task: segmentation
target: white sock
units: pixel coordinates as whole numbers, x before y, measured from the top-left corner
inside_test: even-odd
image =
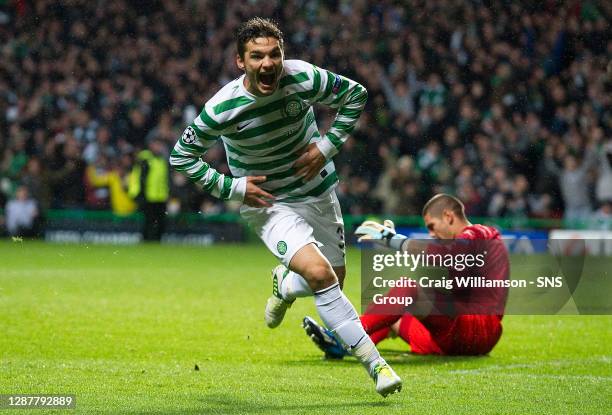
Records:
[[[365,366],[369,373],[371,373],[372,367],[382,359],[373,342],[364,330],[354,307],[340,289],[337,282],[334,285],[314,293],[316,306],[319,314],[324,324],[339,337],[352,354]]]
[[[312,296],[313,292],[305,279],[300,275],[290,270],[282,281],[280,287],[280,293],[283,298],[288,301],[292,301],[299,297],[303,297]]]

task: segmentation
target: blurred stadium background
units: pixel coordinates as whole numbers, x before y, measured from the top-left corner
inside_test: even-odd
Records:
[[[612,174],[610,36],[611,3],[603,1],[313,1],[52,1],[0,0],[0,180],[1,234],[32,235],[51,240],[137,242],[142,219],[127,195],[129,176],[139,152],[160,140],[164,159],[184,128],[218,88],[239,75],[235,62],[234,30],[243,19],[257,14],[277,19],[286,36],[286,56],[303,59],[358,80],[368,88],[370,101],[355,133],[335,159],[342,180],[337,190],[349,226],[366,214],[394,216],[401,226],[419,226],[420,207],[432,194],[443,191],[458,195],[466,204],[468,216],[509,229],[612,229]],[[170,172],[166,240],[208,243],[219,240],[242,241],[250,237],[237,220],[236,205],[224,204],[203,193],[176,173]],[[204,156],[214,166],[228,173],[221,144]],[[319,108],[319,126],[325,131],[334,113]]]
[[[233,32],[243,19],[257,15],[276,18],[285,34],[286,57],[303,59],[358,80],[369,89],[369,101],[358,127],[335,160],[341,179],[337,192],[344,210],[347,233],[366,216],[393,217],[402,233],[422,236],[420,206],[434,193],[444,191],[461,197],[473,221],[497,225],[508,240],[515,262],[528,267],[533,252],[546,252],[548,238],[598,238],[584,244],[591,254],[612,254],[611,30],[612,3],[608,1],[458,1],[322,0],[258,1],[137,0],[89,1],[0,0],[0,334],[0,393],[75,393],[78,413],[290,413],[397,414],[414,413],[603,414],[612,407],[610,316],[505,316],[503,338],[489,357],[412,357],[402,340],[385,340],[381,350],[405,380],[405,392],[381,402],[353,359],[327,363],[298,326],[303,315],[317,315],[311,301],[296,302],[281,330],[265,330],[262,322],[263,302],[271,290],[266,278],[275,261],[261,244],[245,244],[256,239],[239,220],[236,205],[220,203],[170,171],[159,180],[169,184],[164,244],[140,244],[143,218],[129,192],[130,179],[142,150],[153,149],[161,161],[210,96],[239,73],[235,66]],[[346,295],[359,299],[359,250],[349,246]],[[206,160],[227,174],[224,150],[220,144],[206,153]],[[334,113],[318,108],[320,129],[328,128]],[[611,272],[605,267],[593,279]],[[534,277],[527,271],[516,278]]]

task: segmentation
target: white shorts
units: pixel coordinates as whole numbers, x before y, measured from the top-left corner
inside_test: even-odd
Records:
[[[294,254],[301,248],[310,243],[315,243],[333,267],[345,266],[345,254],[344,225],[339,202],[334,190],[329,193],[315,198],[308,198],[306,202],[288,203],[275,203],[269,208],[255,208],[243,205],[240,210],[241,215],[262,240],[270,251],[286,266],[288,266]]]

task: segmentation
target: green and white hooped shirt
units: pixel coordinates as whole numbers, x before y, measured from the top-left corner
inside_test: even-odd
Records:
[[[214,196],[225,200],[243,200],[246,187],[246,176],[265,175],[268,180],[259,186],[275,196],[277,201],[285,202],[300,201],[312,196],[318,196],[335,186],[338,180],[332,159],[354,128],[367,100],[367,91],[363,86],[354,81],[300,60],[286,60],[278,89],[270,96],[260,97],[249,93],[243,85],[244,75],[227,84],[206,103],[201,113],[185,131],[174,147],[170,159],[171,165]],[[297,172],[292,167],[306,146],[314,141],[328,161],[319,174],[308,183],[293,175]],[[233,178],[219,173],[200,158],[218,139],[222,140],[226,151],[228,164]],[[314,103],[320,103],[339,110],[330,129],[324,137],[320,136],[312,107]]]

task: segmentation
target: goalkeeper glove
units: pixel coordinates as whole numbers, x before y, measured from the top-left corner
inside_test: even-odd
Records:
[[[407,238],[406,236],[396,233],[394,223],[390,220],[384,220],[383,224],[370,220],[366,220],[355,231],[355,235],[359,236],[358,242],[375,242],[400,251],[403,243]]]

